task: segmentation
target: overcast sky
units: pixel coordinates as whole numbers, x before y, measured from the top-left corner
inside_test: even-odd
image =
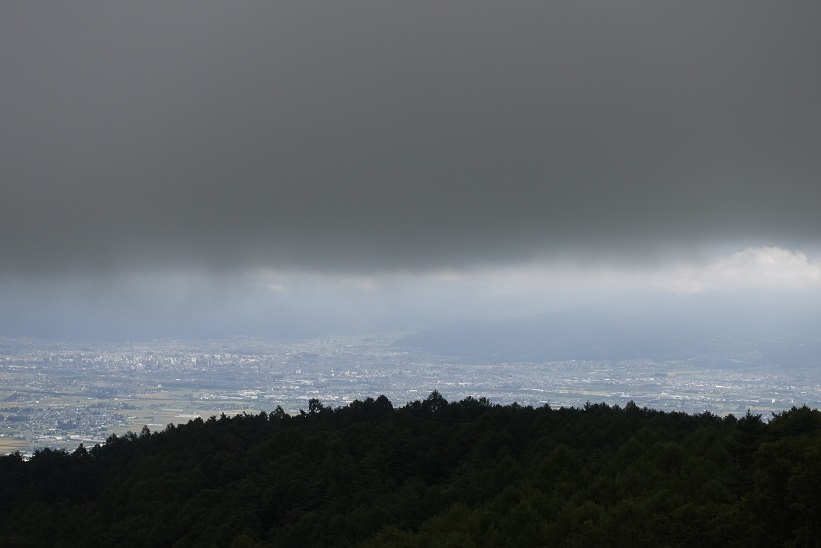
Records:
[[[90,336],[106,325],[114,332],[216,333],[322,323],[371,328],[403,314],[419,322],[489,313],[531,313],[578,298],[651,285],[681,292],[768,287],[818,292],[821,224],[821,3],[817,2],[223,2],[198,0],[122,2],[5,2],[0,14],[0,334],[58,334],[71,324]]]

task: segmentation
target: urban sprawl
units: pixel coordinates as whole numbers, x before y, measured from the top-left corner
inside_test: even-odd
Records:
[[[312,398],[332,407],[385,394],[395,406],[425,398],[435,389],[450,401],[470,396],[488,398],[492,403],[558,407],[581,406],[588,402],[623,406],[631,400],[640,406],[691,413],[742,414],[748,410],[765,416],[797,406],[821,407],[821,382],[815,376],[774,366],[715,368],[696,360],[671,362],[641,360],[498,363],[474,363],[456,358],[437,357],[394,347],[395,335],[331,337],[301,341],[281,341],[244,337],[213,341],[164,340],[147,343],[89,343],[24,339],[0,339],[0,453],[19,451],[26,455],[42,447],[72,448],[104,442],[109,436],[148,428],[153,431],[194,419],[226,414],[272,412],[278,405],[289,414],[300,413]]]

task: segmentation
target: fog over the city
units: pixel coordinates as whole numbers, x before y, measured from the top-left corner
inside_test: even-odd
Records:
[[[0,7],[0,336],[123,338],[249,334],[300,336],[346,331],[413,330],[468,319],[500,320],[568,309],[620,296],[639,301],[661,294],[761,299],[786,305],[821,301],[821,43],[819,2],[550,2],[476,3],[146,1],[134,3],[80,2],[24,2]]]

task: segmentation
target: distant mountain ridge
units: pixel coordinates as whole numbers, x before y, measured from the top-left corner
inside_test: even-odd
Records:
[[[821,313],[814,303],[799,302],[785,295],[763,295],[751,300],[738,297],[716,298],[710,294],[684,295],[653,293],[640,298],[629,296],[594,303],[572,309],[498,322],[459,322],[414,334],[396,341],[396,347],[417,349],[434,354],[489,360],[566,360],[575,359],[608,360],[643,359],[666,360],[702,359],[722,363],[766,363],[805,366],[819,363],[821,354]]]

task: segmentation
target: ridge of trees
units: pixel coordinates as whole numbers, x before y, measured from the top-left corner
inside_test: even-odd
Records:
[[[803,406],[775,414],[766,422],[758,414],[720,417],[708,412],[696,415],[598,403],[572,409],[492,404],[483,397],[449,402],[435,390],[426,398],[395,408],[385,395],[333,408],[311,398],[307,410],[291,416],[279,406],[269,413],[212,416],[152,432],[145,426],[141,432],[110,436],[105,443],[72,451],[41,449],[27,462],[17,453],[0,457],[0,537],[4,546],[379,546],[819,546],[821,540],[821,412]]]

